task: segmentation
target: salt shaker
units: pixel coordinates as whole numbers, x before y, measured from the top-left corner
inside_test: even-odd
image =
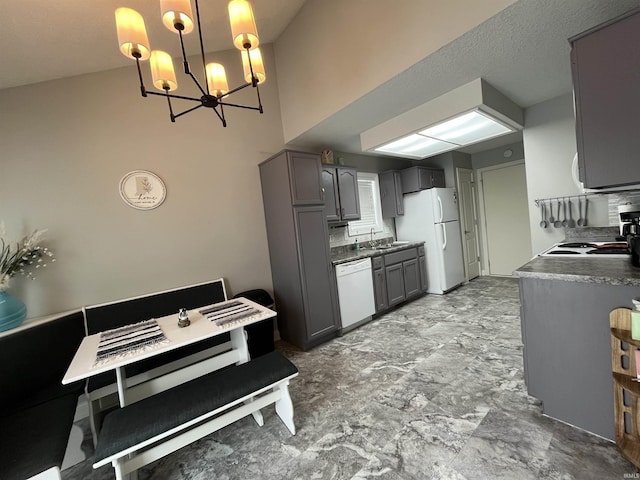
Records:
[[[181,328],[186,327],[190,325],[190,321],[187,314],[187,310],[184,308],[180,308],[178,314],[178,326]]]

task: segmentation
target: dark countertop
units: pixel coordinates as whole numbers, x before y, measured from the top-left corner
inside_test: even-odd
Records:
[[[569,257],[545,257],[537,256],[530,261],[513,272],[514,276],[524,278],[532,278],[615,285],[640,286],[640,268],[631,265],[631,259],[598,257],[581,258]]]
[[[387,248],[381,248],[379,247],[375,249],[369,248],[356,250],[354,249],[345,251],[343,250],[332,251],[331,256],[332,264],[336,265],[363,258],[378,256],[410,248],[415,248],[424,245],[424,242],[409,242],[409,243],[391,246]]]

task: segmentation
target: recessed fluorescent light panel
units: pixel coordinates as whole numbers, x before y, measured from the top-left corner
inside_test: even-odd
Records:
[[[453,149],[458,145],[441,141],[418,134],[412,134],[374,149],[379,152],[402,155],[418,159],[433,155]]]
[[[375,148],[375,151],[405,156],[418,159],[455,149],[516,131],[515,129],[507,126],[485,113],[478,110],[473,110],[432,126],[423,130]]]

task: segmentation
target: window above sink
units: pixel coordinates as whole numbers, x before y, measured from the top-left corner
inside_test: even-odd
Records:
[[[384,230],[383,224],[378,176],[376,173],[358,172],[357,177],[360,206],[361,220],[348,222],[348,236],[370,235],[373,228],[373,233],[379,233]],[[369,240],[367,237],[362,240]]]

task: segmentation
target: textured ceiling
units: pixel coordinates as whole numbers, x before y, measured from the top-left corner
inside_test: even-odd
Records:
[[[640,5],[640,0],[520,0],[477,27],[356,101],[290,142],[307,148],[320,149],[329,142],[331,147],[340,151],[361,152],[359,133],[477,78],[483,78],[521,107],[525,108],[572,91],[569,38]],[[462,149],[465,153],[474,153],[517,141],[520,137],[516,134]]]

